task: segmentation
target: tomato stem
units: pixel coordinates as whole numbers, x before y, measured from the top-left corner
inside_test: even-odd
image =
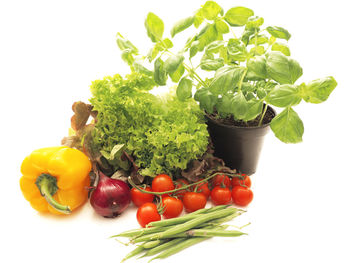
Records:
[[[184,190],[190,188],[190,187],[207,181],[213,177],[219,174],[222,174],[227,175],[232,177],[236,177],[240,179],[244,179],[244,177],[243,176],[239,174],[235,174],[223,172],[215,171],[214,173],[203,179],[198,181],[184,186],[176,189],[162,192],[154,192],[145,190],[136,185],[132,180],[130,176],[128,177],[128,181],[130,184],[130,185],[134,187],[140,191],[144,193],[147,193],[157,195],[170,194],[176,192],[180,190]]]

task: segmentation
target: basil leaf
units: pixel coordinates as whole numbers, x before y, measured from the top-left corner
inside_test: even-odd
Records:
[[[218,98],[217,96],[216,96],[212,93],[206,88],[202,88],[198,89],[194,96],[194,99],[199,102],[200,106],[200,108],[205,110],[205,111],[209,113],[213,113],[214,107],[217,102]]]
[[[220,58],[216,58],[218,59],[206,59],[201,61],[200,68],[203,70],[211,71],[215,70],[214,71],[224,66],[224,59]]]
[[[168,57],[164,63],[164,68],[166,72],[171,73],[175,72],[180,65],[184,60],[184,56],[182,55],[176,55]]]
[[[241,41],[247,46],[249,42],[250,37],[255,34],[255,29],[248,29],[246,27],[241,37]]]
[[[173,47],[173,43],[172,42],[169,38],[164,38],[166,39],[163,39],[162,43],[165,49],[168,49]]]
[[[229,39],[227,46],[227,50],[229,57],[236,61],[238,61],[242,62],[246,60],[248,55],[248,53],[245,46],[244,45],[239,39]]]
[[[246,24],[248,20],[248,18],[254,15],[254,13],[251,9],[244,7],[235,7],[228,10],[225,15],[225,20],[229,25],[234,26],[242,26]]]
[[[256,86],[249,82],[243,82],[241,86],[241,89],[243,93],[248,93],[255,92],[256,90]]]
[[[306,102],[315,103],[320,103],[326,101],[331,93],[335,88],[337,84],[336,80],[331,76],[327,77],[318,79],[312,81],[306,85],[302,85],[301,89],[302,97]]]
[[[220,20],[219,20],[215,22],[215,27],[218,32],[222,34],[230,33],[229,32],[229,27],[224,21]]]
[[[138,72],[144,74],[148,76],[152,76],[153,74],[154,73],[139,63],[135,62],[134,61],[133,66],[136,72]]]
[[[252,92],[246,92],[246,93],[242,91],[249,105],[249,101],[250,101],[256,98],[254,93]]]
[[[157,45],[154,45],[154,47],[150,49],[147,55],[147,57],[150,63],[151,62],[158,56],[158,55],[160,51],[161,51]]]
[[[266,66],[267,72],[269,77],[278,82],[282,84],[294,84],[295,82],[303,73],[302,69],[297,61],[286,56],[282,53],[278,51],[272,51],[266,54]]]
[[[289,40],[291,36],[291,34],[285,29],[281,27],[274,26],[270,26],[265,29],[271,34],[271,35],[277,38]]]
[[[123,49],[121,56],[124,61],[130,66],[134,63],[133,51],[130,49],[125,49],[124,51]]]
[[[179,64],[181,65],[177,68],[177,70],[171,73],[169,73],[169,75],[171,78],[173,82],[177,83],[180,79],[184,73],[185,72],[185,68],[183,64]]]
[[[222,9],[216,2],[212,1],[207,1],[202,8],[202,15],[208,20],[214,20],[218,15],[218,14],[222,12]]]
[[[193,41],[190,48],[190,58],[194,57],[197,53],[199,50],[199,46],[200,42],[196,40],[197,41]]]
[[[118,33],[117,38],[117,44],[120,49],[120,50],[124,50],[129,49],[132,54],[138,54],[138,50],[129,40],[125,39]]]
[[[302,141],[302,137],[304,132],[304,128],[302,120],[300,119],[298,115],[291,107],[287,107],[271,121],[270,126],[276,137],[285,143],[297,143]]]
[[[271,90],[266,98],[266,102],[273,105],[273,106],[280,107],[284,107],[293,106],[299,104],[301,100],[300,91],[299,87],[297,86],[288,84],[285,84],[281,85],[277,85]]]
[[[179,83],[176,92],[176,94],[180,101],[184,101],[187,99],[192,97],[192,80],[186,78],[182,78]]]
[[[261,17],[256,16],[252,17],[249,17],[247,22],[246,25],[246,29],[259,29],[260,26],[264,23],[264,19]]]
[[[262,100],[252,99],[247,101],[247,107],[248,109],[243,119],[241,120],[246,121],[247,121],[255,119],[258,115],[262,113],[263,107],[263,102]]]
[[[235,119],[241,120],[244,119],[247,113],[248,109],[248,103],[245,97],[242,92],[238,92],[233,96],[232,101],[232,114],[234,115]]]
[[[271,48],[272,51],[279,51],[283,53],[284,55],[289,56],[290,56],[290,51],[289,47],[285,44],[283,43],[279,43],[277,42],[273,44]]]
[[[268,42],[269,45],[271,45],[275,43],[276,42],[276,38],[273,36],[271,36]]]
[[[227,93],[222,96],[222,97],[218,102],[216,106],[218,113],[221,117],[225,117],[232,114],[233,95],[233,93]]]
[[[205,52],[206,54],[217,53],[224,47],[225,43],[225,42],[221,40],[217,40],[213,42],[212,42],[206,47]]]
[[[199,9],[195,14],[194,18],[194,22],[193,23],[195,27],[196,28],[197,28],[201,25],[204,20],[203,12],[202,9]]]
[[[199,41],[198,45],[198,49],[199,51],[203,51],[206,46],[210,43],[218,39],[218,33],[216,29],[214,24],[209,24],[203,28],[198,35],[196,39],[198,41]]]
[[[154,65],[154,79],[157,84],[162,86],[166,85],[167,77],[167,72],[164,68],[164,63],[161,59],[160,56],[159,58],[155,60]]]
[[[189,27],[194,23],[195,17],[193,16],[186,18],[179,21],[174,25],[170,32],[171,33],[171,37],[174,37],[177,33],[181,32]]]
[[[255,39],[255,37],[250,38],[249,43],[247,44],[252,44],[261,45],[267,43],[268,43],[269,38],[267,36],[263,35],[258,35]]]
[[[265,48],[262,46],[255,46],[248,52],[253,56],[263,55],[265,52]]]
[[[164,24],[162,20],[156,15],[154,13],[150,12],[150,14],[149,12],[145,21],[145,25],[147,32],[148,36],[151,38],[152,42],[157,42],[161,40],[163,35],[164,29]]]
[[[225,66],[216,71],[215,75],[212,81],[209,86],[209,90],[215,95],[224,94],[228,91],[230,90],[234,90],[241,78],[243,73],[244,73],[245,69],[241,67],[231,66]]]
[[[252,80],[266,79],[268,77],[267,75],[266,64],[266,60],[265,56],[258,56],[251,58],[247,63],[247,70],[248,68],[247,75],[247,79]]]

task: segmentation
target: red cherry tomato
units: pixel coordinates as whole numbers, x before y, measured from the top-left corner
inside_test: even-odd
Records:
[[[161,220],[161,217],[159,213],[158,212],[157,206],[153,203],[146,203],[144,204],[138,208],[136,218],[137,216],[137,220],[141,227],[145,227],[148,223]]]
[[[180,178],[182,179],[177,179],[175,182],[175,189],[177,189],[189,184],[189,182],[185,179]],[[182,200],[184,195],[187,191],[187,189],[183,189],[183,190],[176,191],[175,194],[180,200]]]
[[[193,212],[199,209],[204,208],[207,202],[207,200],[206,196],[202,193],[194,192],[186,192],[183,198],[183,204],[187,212]]]
[[[165,174],[159,174],[153,179],[152,184],[152,191],[155,192],[163,192],[167,191],[174,190],[174,184],[170,176],[169,176]],[[161,196],[169,196],[169,194],[165,194]]]
[[[240,179],[236,177],[233,177],[231,183],[232,181],[232,187],[237,186],[245,186],[249,188],[251,187],[251,181],[250,177],[244,174],[241,175],[245,178],[244,179]]]
[[[219,174],[215,176],[213,176],[215,177],[211,179],[211,183],[213,188],[216,186],[224,186],[228,188],[231,186],[231,181],[229,177],[223,174]]]
[[[144,204],[145,203],[150,202],[151,204],[152,200],[153,202],[154,196],[153,194],[145,193],[142,192],[136,188],[132,188],[130,192],[131,194],[131,198],[133,203],[138,207]],[[147,186],[147,187],[144,188],[144,190],[149,191],[151,191],[151,188]]]
[[[208,182],[200,182],[202,183],[198,183],[198,184],[191,187],[190,186],[191,190],[191,191],[195,191],[196,188],[196,192],[198,192],[202,193],[206,196],[207,200],[210,196],[211,192],[208,186]],[[200,181],[199,179],[198,181]]]
[[[224,188],[220,186],[215,186],[211,192],[211,199],[214,205],[222,205],[229,204],[231,200],[231,193],[230,189],[226,187]]]
[[[174,197],[167,196],[162,199],[162,203],[164,207],[164,211],[163,214],[164,218],[172,218],[177,217],[182,213],[183,209],[183,204],[181,200]]]
[[[253,193],[251,189],[247,187],[239,186],[235,186],[232,190],[232,199],[234,204],[241,206],[247,206],[253,199]]]

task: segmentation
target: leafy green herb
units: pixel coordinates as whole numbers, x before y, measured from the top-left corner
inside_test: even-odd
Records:
[[[297,143],[302,141],[302,136],[304,132],[304,128],[303,123],[296,112],[290,107],[288,107],[272,120],[270,126],[272,130],[275,134],[277,138],[286,143]]]
[[[244,7],[233,7],[227,11],[225,15],[225,19],[228,24],[232,26],[243,26],[248,22],[248,18],[254,15],[254,13],[251,9]]]
[[[147,34],[153,42],[157,42],[161,40],[163,35],[164,29],[164,24],[162,20],[156,15],[155,14],[150,12],[147,17],[145,21],[145,25],[147,32]]]
[[[222,118],[233,118],[234,120],[262,125],[268,105],[283,108],[282,112],[275,117],[271,123],[271,127],[276,136],[284,142],[291,143],[301,142],[304,128],[302,122],[296,112],[291,108],[299,104],[302,100],[312,103],[325,102],[338,83],[332,77],[320,78],[305,84],[296,83],[303,73],[303,69],[297,61],[290,57],[291,53],[287,43],[291,36],[287,29],[277,26],[264,26],[264,18],[255,15],[253,10],[244,6],[233,7],[224,12],[221,6],[213,1],[208,1],[195,11],[193,16],[181,19],[171,28],[170,35],[179,37],[181,32],[192,29],[193,33],[179,52],[171,52],[172,44],[167,38],[163,39],[164,25],[160,18],[153,13],[149,13],[145,23],[148,35],[155,44],[147,56],[150,62],[154,61],[153,79],[157,85],[167,85],[168,75],[173,82],[177,84],[176,94],[180,101],[185,102],[192,96],[192,88],[195,87],[194,98],[199,104],[200,108],[206,112]],[[122,38],[117,42],[123,53],[123,58],[130,66],[132,70],[147,75],[151,75],[146,68],[139,67],[137,63],[138,50],[127,40]],[[201,61],[196,66],[193,61]],[[249,122],[257,118],[259,122]]]

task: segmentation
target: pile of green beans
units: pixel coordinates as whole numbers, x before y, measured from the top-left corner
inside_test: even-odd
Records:
[[[126,237],[130,239],[130,243],[135,244],[137,247],[125,256],[122,262],[135,256],[146,257],[157,255],[149,260],[163,259],[181,251],[186,248],[215,236],[228,237],[234,237],[247,234],[237,230],[225,230],[229,226],[222,223],[227,222],[240,215],[243,211],[239,209],[225,205],[221,205],[210,208],[205,208],[184,216],[150,223],[146,228],[142,228],[126,231],[110,237],[114,238],[121,237]]]

